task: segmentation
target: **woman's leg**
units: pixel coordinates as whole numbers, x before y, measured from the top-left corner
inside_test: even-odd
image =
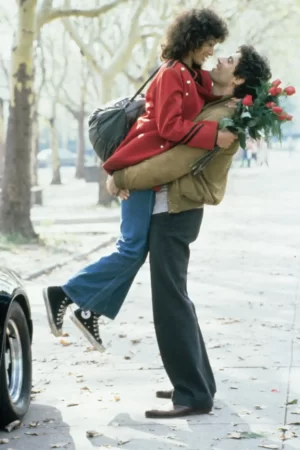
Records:
[[[60,335],[62,330],[63,317],[67,306],[71,303],[75,303],[84,311],[91,311],[98,315],[104,315],[114,320],[122,305],[133,281],[139,269],[144,262],[148,252],[148,236],[155,195],[152,190],[132,192],[128,200],[121,202],[121,233],[116,245],[116,251],[110,255],[101,258],[96,262],[85,267],[65,284],[59,287],[49,287],[43,291],[50,325],[52,332],[56,335]]]
[[[202,208],[177,214],[170,214],[166,213],[153,215],[150,230],[149,248],[154,320],[157,338],[163,363],[170,380],[174,387],[173,400],[174,405],[179,405],[203,410],[212,408],[213,396],[216,390],[214,378],[207,354],[203,338],[199,327],[194,305],[189,298],[187,292],[187,273],[190,253],[189,246],[198,236],[203,214]]]
[[[120,236],[116,244],[116,251],[109,255],[101,258],[83,269],[73,277],[65,284],[62,287],[67,296],[83,310],[90,310],[98,314],[114,319],[123,303],[135,276],[141,266],[144,262],[148,252],[148,236],[154,200],[154,192],[151,190],[132,192],[128,200],[122,201],[121,208],[121,231]]]

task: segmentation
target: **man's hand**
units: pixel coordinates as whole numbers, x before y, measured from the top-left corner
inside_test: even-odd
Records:
[[[122,200],[126,200],[129,198],[129,194],[130,195],[128,190],[120,189],[116,187],[113,177],[109,175],[106,182],[106,187],[108,191],[110,194],[111,195],[120,197]]]
[[[238,137],[234,134],[228,131],[218,131],[217,139],[216,143],[218,147],[226,149],[228,149],[233,143],[237,138]]]

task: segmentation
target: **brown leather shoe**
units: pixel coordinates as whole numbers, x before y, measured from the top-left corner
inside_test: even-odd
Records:
[[[167,391],[158,391],[156,392],[156,396],[157,398],[166,399],[172,399],[173,391],[174,390],[169,390]]]
[[[175,405],[174,405],[172,409],[168,410],[150,410],[145,412],[146,419],[147,418],[154,418],[158,419],[167,418],[176,418],[188,416],[193,415],[208,414],[211,412],[211,408],[203,409],[198,409],[185,406]]]

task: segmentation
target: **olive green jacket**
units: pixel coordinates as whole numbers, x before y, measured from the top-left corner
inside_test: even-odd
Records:
[[[239,145],[237,140],[230,148],[222,150],[209,163],[204,169],[202,173],[196,176],[191,174],[191,165],[201,157],[207,153],[207,150],[197,148],[193,148],[185,145],[179,145],[159,155],[155,156],[136,165],[114,172],[113,177],[117,187],[132,190],[142,190],[151,188],[165,184],[168,184],[168,209],[169,213],[176,213],[209,205],[216,205],[220,203],[224,196],[226,188],[229,169],[234,155],[237,152]],[[219,121],[223,118],[232,116],[234,110],[228,103],[230,97],[225,97],[220,100],[206,105],[195,121],[204,120],[210,120]]]

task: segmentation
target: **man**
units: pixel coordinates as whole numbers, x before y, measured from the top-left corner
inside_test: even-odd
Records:
[[[201,175],[193,176],[190,172],[192,163],[199,159],[206,151],[185,146],[178,146],[139,164],[116,172],[107,184],[110,192],[126,197],[130,190],[141,190],[167,183],[170,183],[157,192],[150,230],[149,242],[151,283],[155,329],[163,363],[173,387],[173,391],[156,393],[159,397],[172,398],[173,405],[170,410],[153,410],[145,412],[148,418],[170,418],[209,413],[213,405],[213,400],[216,390],[215,381],[197,319],[195,308],[187,293],[187,274],[189,259],[189,245],[197,239],[201,224],[204,204],[216,205],[224,198],[228,173],[233,157],[239,146],[237,141],[227,150],[221,150],[207,166]],[[220,99],[207,105],[204,110],[196,120],[218,120],[232,115],[234,100],[241,98],[248,94],[255,96],[257,86],[271,77],[269,63],[251,47],[243,46],[238,53],[228,58],[220,58],[216,68],[211,71],[211,76],[214,83],[213,92]]]

